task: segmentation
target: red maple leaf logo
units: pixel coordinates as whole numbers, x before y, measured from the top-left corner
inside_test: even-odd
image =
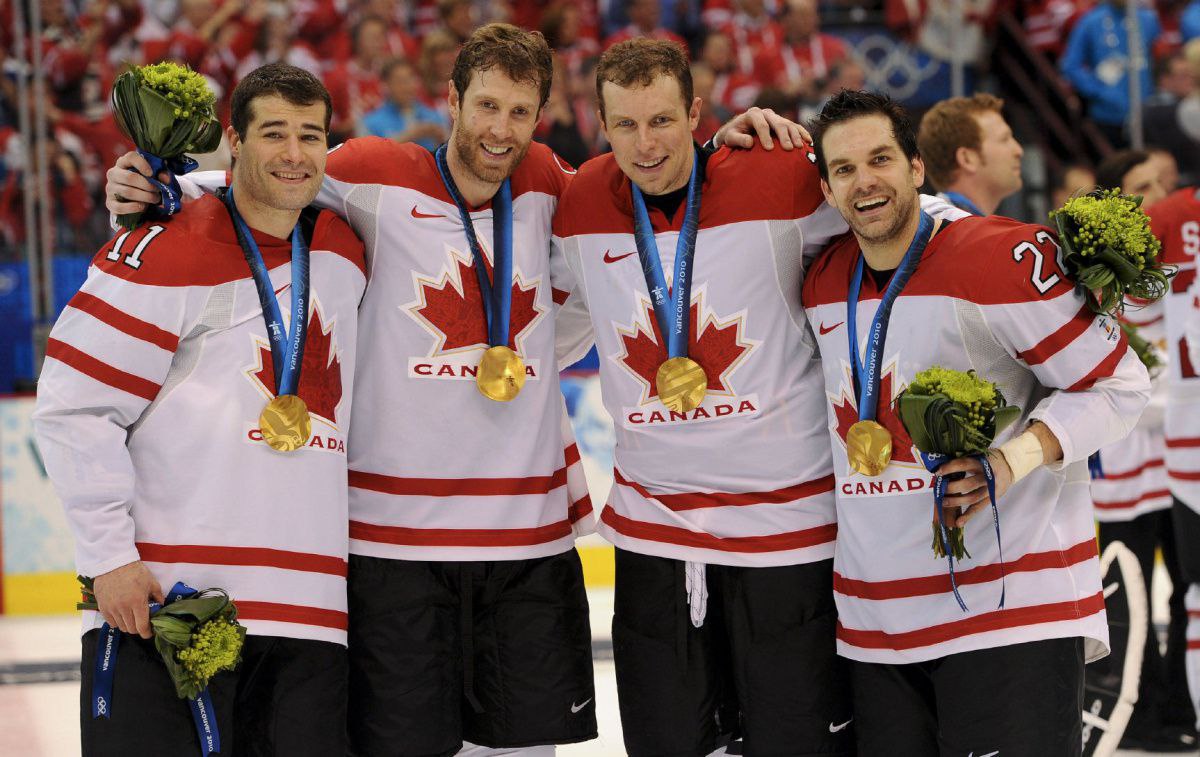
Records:
[[[320,312],[315,306],[310,317],[301,367],[300,380],[297,393],[304,401],[310,413],[336,425],[336,408],[342,397],[340,363],[333,345],[332,323],[327,327],[323,326]],[[269,346],[259,344],[260,369],[252,375],[272,394],[276,384],[273,369],[273,359]]]
[[[896,401],[892,389],[894,369],[889,368],[883,372],[880,381],[879,398],[889,398],[885,407],[882,403],[878,409],[876,420],[893,435],[893,460],[904,462],[917,462],[913,444],[896,411],[895,406]],[[859,420],[855,399],[844,392],[841,399],[833,405],[837,419],[837,434],[843,442],[850,427]]]
[[[445,273],[439,282],[421,280],[421,303],[411,311],[443,336],[435,353],[446,353],[488,344],[483,298],[473,264],[454,256],[457,276]],[[542,311],[536,306],[537,282],[524,287],[518,277],[514,276],[510,314],[509,347],[515,350],[517,337],[536,320]],[[485,262],[490,277],[492,273],[491,264]]]
[[[699,303],[693,301],[689,313],[690,320],[688,356],[704,368],[708,381],[708,391],[732,393],[732,389],[725,383],[726,374],[751,347],[739,340],[740,319],[736,318],[724,324],[719,323],[713,318],[706,319],[702,327],[698,327]],[[651,329],[648,333],[642,323],[636,323],[632,333],[619,332],[625,352],[621,359],[625,365],[649,387],[647,399],[657,398],[656,377],[659,366],[667,359],[664,341],[650,305],[645,305],[645,312]]]

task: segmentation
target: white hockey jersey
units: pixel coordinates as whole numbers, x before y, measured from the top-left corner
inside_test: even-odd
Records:
[[[573,171],[545,146],[534,142],[511,179],[513,202],[513,285],[510,346],[524,359],[528,379],[518,398],[503,404],[483,397],[475,384],[476,366],[488,346],[481,293],[460,216],[438,173],[433,154],[418,145],[367,136],[350,140],[330,151],[324,183],[315,204],[341,214],[364,241],[370,280],[360,311],[360,342],[356,375],[356,422],[349,432],[350,552],[357,555],[410,560],[506,560],[550,556],[572,548],[575,536],[595,528],[582,467],[559,388],[558,370],[580,359],[592,345],[588,320],[569,308],[570,290],[554,283],[566,266],[550,258],[550,220]],[[472,211],[473,226],[492,266],[492,217],[490,203]],[[181,177],[185,189],[221,187],[226,178],[218,171]]]
[[[1200,360],[1200,333],[1188,330],[1188,322],[1195,323],[1198,296],[1197,269],[1200,262],[1200,200],[1194,187],[1177,191],[1148,209],[1154,233],[1163,244],[1163,262],[1179,267],[1164,302],[1168,348],[1166,433],[1166,462],[1169,484],[1172,494],[1194,510],[1200,513]]]
[[[1103,522],[1126,522],[1143,514],[1170,508],[1171,502],[1165,460],[1164,414],[1167,400],[1167,380],[1161,373],[1154,379],[1151,398],[1136,428],[1126,437],[1102,448],[1099,454],[1104,477],[1093,479],[1091,485],[1096,520]],[[1154,345],[1162,360],[1166,362],[1166,335],[1163,303],[1159,301],[1145,305],[1129,304],[1122,318],[1138,328],[1138,335]]]
[[[879,477],[866,477],[849,469],[843,435],[859,417],[850,369],[847,327],[847,293],[859,250],[853,235],[846,235],[814,262],[804,284],[804,304],[818,333],[837,486],[838,535],[836,544],[834,586],[839,614],[837,644],[841,655],[868,662],[909,663],[971,650],[1049,638],[1079,636],[1090,639],[1088,658],[1100,655],[1108,637],[1098,565],[1086,458],[1102,445],[1126,435],[1136,423],[1149,394],[1148,376],[1114,321],[1092,315],[1058,266],[1056,241],[1047,230],[998,217],[958,219],[935,236],[893,308],[881,368],[881,398],[877,420],[894,434],[893,460]],[[946,561],[932,554],[933,478],[923,467],[895,411],[895,399],[918,372],[935,364],[959,370],[972,369],[997,384],[1007,400],[1023,409],[1021,420],[998,441],[1042,420],[1062,443],[1064,462],[1036,470],[1012,487],[998,502],[1007,598],[1001,610],[1001,561],[990,511],[980,512],[964,529],[971,558],[956,564],[957,582],[970,612],[963,613],[952,594]],[[881,297],[871,276],[865,276],[857,316],[860,350]]]
[[[189,204],[179,216],[115,236],[97,255],[85,283],[68,305],[50,334],[34,419],[39,446],[76,538],[77,569],[94,577],[141,558],[166,591],[178,580],[198,589],[217,587],[228,590],[249,633],[345,643],[347,550],[346,431],[350,418],[355,360],[357,309],[366,284],[362,244],[343,221],[327,211],[319,215],[312,235],[309,324],[298,392],[313,416],[310,444],[292,453],[277,452],[264,443],[256,422],[275,390],[271,353],[258,294],[225,208],[211,196]],[[255,233],[287,321],[291,274],[289,242]],[[85,630],[102,623],[97,613],[85,613]]]
[[[806,251],[813,253],[846,227],[838,212],[822,201],[811,151],[767,152],[758,147],[748,151],[721,149],[709,157],[704,178],[693,272],[689,356],[706,369],[708,393],[700,407],[686,413],[669,412],[658,399],[653,377],[666,355],[634,242],[630,183],[610,154],[585,163],[562,199],[555,221],[555,249],[563,254],[590,311],[599,355],[602,396],[615,424],[615,482],[598,528],[609,541],[630,551],[676,559],[745,566],[789,565],[830,558],[836,533],[830,451],[826,431],[813,420],[824,413],[819,369],[799,295]],[[671,220],[653,207],[649,211],[663,268],[670,282],[679,230],[685,213],[682,205]]]

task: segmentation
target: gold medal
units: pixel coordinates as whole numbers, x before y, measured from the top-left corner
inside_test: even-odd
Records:
[[[705,397],[707,386],[707,377],[703,368],[692,359],[685,357],[675,357],[667,360],[659,366],[656,376],[656,387],[660,401],[672,412],[689,412],[699,406]]]
[[[283,452],[290,452],[305,446],[311,436],[312,430],[311,419],[304,401],[296,395],[285,394],[273,398],[266,406],[260,415],[259,426],[265,442],[275,450]]]
[[[486,397],[492,400],[502,402],[512,401],[522,389],[526,379],[525,367],[521,358],[512,350],[505,346],[494,346],[485,351],[477,369],[476,380],[480,392]]]
[[[856,471],[865,475],[874,477],[880,475],[889,464],[892,456],[892,437],[890,432],[874,420],[861,420],[852,425],[848,431],[845,439],[850,466]]]

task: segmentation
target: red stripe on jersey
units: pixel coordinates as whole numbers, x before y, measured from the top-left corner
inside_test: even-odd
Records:
[[[848,629],[839,621],[837,625],[837,638],[850,645],[866,649],[906,650],[942,643],[975,634],[1044,623],[1076,620],[1096,614],[1104,609],[1103,591],[1078,601],[1069,601],[993,611],[942,624],[900,633],[871,630]]]
[[[1069,391],[1087,391],[1098,381],[1112,376],[1117,366],[1125,354],[1128,344],[1123,330],[1113,351],[1085,376],[1066,390]]]
[[[1066,568],[1097,556],[1096,539],[1089,539],[1065,550],[1058,550],[1027,554],[1013,561],[979,566],[963,571],[955,572],[958,585],[979,584],[1000,580],[1002,573],[1007,574]],[[835,591],[843,595],[872,600],[884,600],[941,594],[953,591],[948,573],[930,576],[882,581],[868,581],[846,578],[835,571],[833,584]]]
[[[760,553],[791,550],[810,547],[831,542],[836,538],[837,527],[835,523],[797,531],[760,536],[734,537],[719,537],[682,528],[638,521],[618,515],[610,505],[602,511],[601,520],[618,532],[632,538],[727,552]]]
[[[652,494],[642,485],[627,479],[618,470],[614,469],[614,481],[619,484],[631,488],[644,498],[655,501],[676,512],[703,508],[733,506],[744,506],[762,504],[782,504],[806,497],[834,491],[835,481],[833,474],[813,481],[805,482],[774,491],[766,492],[731,493],[719,492],[694,492],[671,494]]]
[[[1115,474],[1105,473],[1103,477],[1104,480],[1119,480],[1135,478],[1139,476],[1147,470],[1153,468],[1161,467],[1165,464],[1163,459],[1159,458],[1147,461],[1142,465],[1134,470]]]
[[[1049,335],[1031,349],[1020,352],[1017,357],[1022,360],[1029,366],[1033,366],[1043,363],[1068,345],[1085,332],[1094,320],[1094,314],[1086,304],[1079,311],[1071,320]]]
[[[52,338],[47,341],[46,357],[55,359],[100,382],[148,401],[153,401],[161,388],[159,384],[141,377],[126,372],[105,363],[61,341]]]
[[[1137,498],[1128,500],[1118,501],[1106,501],[1094,500],[1094,505],[1097,509],[1108,510],[1115,510],[1133,508],[1149,500],[1170,496],[1170,490],[1163,489],[1148,492]]]
[[[177,348],[179,340],[178,336],[153,324],[130,315],[99,298],[86,292],[78,291],[68,303],[68,307],[87,313],[102,322],[130,336],[154,345],[173,353]]]
[[[344,631],[348,629],[347,612],[314,607],[259,601],[250,601],[235,599],[239,620],[255,620],[284,622],[325,627]]]
[[[1200,437],[1194,438],[1166,438],[1166,446],[1169,448],[1181,448],[1200,447]]]
[[[1162,322],[1164,320],[1164,316],[1160,314],[1160,315],[1144,321],[1140,321],[1129,317],[1126,315],[1121,319],[1136,327],[1141,328]]]
[[[358,471],[349,471],[349,483],[351,487],[396,495],[447,497],[452,496],[506,496],[546,494],[566,483],[566,466],[549,476],[535,476],[519,478],[473,478],[451,479],[397,477]]]
[[[408,546],[511,547],[543,544],[572,535],[571,521],[565,520],[539,527],[508,529],[425,529],[379,525],[351,520],[350,525],[350,537],[357,540]]]
[[[1191,481],[1200,480],[1200,471],[1180,471],[1169,469],[1167,472],[1169,477],[1174,479]]]
[[[1188,640],[1186,646],[1187,649],[1191,650],[1196,649],[1200,649],[1200,640]]]
[[[565,467],[569,467],[579,462],[581,459],[577,444],[572,444],[564,450]]]
[[[174,545],[137,542],[136,547],[142,560],[161,563],[191,563],[203,565],[222,565],[267,567],[326,574],[342,577],[347,576],[347,562],[339,557],[267,548],[198,545]]]
[[[559,305],[563,305],[570,296],[570,292],[552,287],[551,291],[554,304]]]
[[[593,506],[589,495],[584,495],[581,499],[571,504],[569,508],[569,519],[572,524],[576,523],[589,515],[593,512]]]

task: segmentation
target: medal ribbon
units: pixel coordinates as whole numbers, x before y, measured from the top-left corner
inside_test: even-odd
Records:
[[[891,310],[897,298],[914,271],[932,235],[933,219],[922,210],[917,231],[898,268],[893,275],[883,295],[871,325],[864,358],[860,360],[857,326],[857,309],[865,265],[864,256],[860,253],[850,286],[847,305],[847,327],[851,363],[855,391],[858,396],[858,420],[876,420],[880,379],[880,369]]]
[[[92,716],[109,718],[112,708],[112,693],[114,673],[119,649],[120,632],[104,622],[99,634],[92,697]],[[221,751],[221,746],[215,710],[210,693],[206,688],[196,698],[188,700],[196,729],[202,756]],[[199,592],[182,582],[177,582],[165,598],[166,605],[193,596]],[[162,608],[162,604],[151,602],[148,609],[151,616]]]
[[[284,333],[281,309],[263,258],[251,231],[237,211],[231,186],[226,195],[226,206],[233,221],[236,235],[252,274],[262,308],[271,350],[277,396],[297,394],[308,324],[309,274],[309,251],[298,223],[291,235],[291,320],[288,332]]]
[[[482,297],[489,347],[508,346],[510,339],[510,316],[511,312],[513,255],[512,228],[512,198],[510,181],[506,178],[492,199],[493,219],[493,275],[489,278],[484,251],[478,240],[468,208],[450,173],[446,156],[447,147],[443,144],[435,153],[436,163],[443,182],[458,210],[473,258],[475,271]]]
[[[950,528],[946,523],[943,505],[949,478],[936,472],[953,458],[935,453],[919,452],[926,469],[935,474],[934,495],[935,518],[947,553],[950,581],[955,598],[964,612],[969,610],[960,594],[955,574],[953,551],[950,547]],[[1004,608],[1006,590],[1005,571],[998,512],[996,501],[994,472],[985,454],[969,456],[980,461],[988,491],[999,555],[1001,586],[1001,594],[997,609]]]
[[[948,201],[955,206],[975,216],[983,216],[985,215],[971,200],[961,193],[952,191],[946,191],[942,193]]]
[[[631,182],[634,217],[635,241],[660,333],[665,341],[668,358],[687,357],[690,327],[690,294],[700,206],[699,155],[695,155],[687,192],[685,215],[677,241],[672,287],[667,285],[658,248],[643,195],[637,185]]]

